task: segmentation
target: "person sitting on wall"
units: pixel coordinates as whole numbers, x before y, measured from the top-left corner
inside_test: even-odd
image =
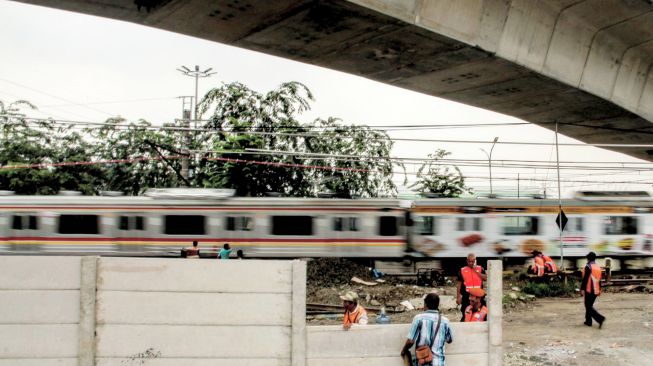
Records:
[[[545,255],[541,252],[539,252],[539,255],[542,259],[544,263],[544,267],[545,273],[557,273],[558,269],[556,264],[551,257]]]
[[[196,241],[196,240],[192,242],[192,247],[187,247],[182,249],[181,254],[182,257],[192,259],[197,259],[199,258],[199,254],[198,241]]]
[[[228,243],[224,243],[223,247],[224,248],[219,251],[218,258],[222,259],[223,260],[228,260],[231,252],[232,250],[229,244]]]
[[[344,315],[343,324],[343,329],[349,330],[353,324],[359,324],[364,325],[368,324],[368,319],[366,310],[362,306],[357,303],[359,298],[357,292],[349,291],[339,297],[343,300]]]

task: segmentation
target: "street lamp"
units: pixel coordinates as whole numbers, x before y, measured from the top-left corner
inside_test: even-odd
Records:
[[[200,72],[200,66],[195,65],[194,71],[185,66],[182,66],[176,70],[187,76],[195,77],[195,90],[194,113],[193,119],[194,121],[194,128],[197,129],[198,111],[198,79],[201,77],[209,77],[216,72],[211,72],[212,67]],[[188,149],[191,143],[191,138],[188,128],[184,132],[184,145],[182,150],[181,169],[180,174],[185,181],[184,184],[186,185],[191,172],[189,166]],[[186,120],[184,123],[186,127],[190,128],[190,121]],[[184,120],[187,116],[183,116]]]
[[[182,66],[176,70],[187,76],[195,77],[195,95],[194,110],[194,114],[193,119],[195,120],[195,124],[197,124],[198,112],[198,107],[197,109],[198,101],[198,80],[201,76],[202,78],[209,77],[215,74],[217,72],[211,72],[212,68],[209,68],[203,71],[200,71],[200,67],[196,64],[194,70],[192,70],[185,66]]]
[[[486,150],[481,148],[480,150],[484,152],[488,158],[488,162],[490,181],[490,198],[494,198],[493,192],[492,177],[491,160],[493,149],[495,145],[499,138],[500,137],[495,137],[492,144],[489,154],[488,154]]]

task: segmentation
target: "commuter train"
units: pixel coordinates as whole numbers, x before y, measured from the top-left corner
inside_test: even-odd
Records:
[[[461,258],[471,251],[481,258],[502,258],[514,262],[523,262],[535,249],[553,257],[560,257],[560,238],[565,258],[582,258],[590,249],[599,255],[625,259],[653,256],[653,199],[645,192],[585,192],[574,199],[561,200],[568,221],[561,236],[555,220],[559,212],[558,200],[542,199],[456,199],[446,198],[403,201],[396,199],[254,198],[232,197],[225,190],[159,189],[138,197],[80,196],[23,196],[8,194],[0,195],[0,254],[81,254],[140,256],[179,256],[180,250],[196,239],[206,254],[228,242],[236,249],[243,249],[248,257],[266,258],[337,257],[377,259],[407,259],[411,260]]]

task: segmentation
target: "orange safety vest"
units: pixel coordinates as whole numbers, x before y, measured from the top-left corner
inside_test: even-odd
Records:
[[[345,310],[343,322],[343,325],[356,324],[357,324],[362,317],[366,317],[367,315],[366,311],[362,306],[358,305],[357,306],[354,310],[355,311],[350,312],[347,310]]]
[[[473,288],[482,288],[482,283],[483,281],[481,277],[475,273],[473,269],[468,266],[464,266],[466,267],[461,268],[461,272],[463,279],[463,283],[466,290]],[[475,266],[476,271],[481,272],[483,270],[481,266]]]
[[[537,276],[543,276],[544,274],[544,261],[542,257],[538,256],[537,256],[535,257],[534,258],[534,264]]]
[[[553,260],[552,259],[552,258],[545,255],[543,255],[544,264],[549,267],[550,272],[555,273],[557,272],[557,266]]]
[[[590,264],[591,270],[590,276],[585,289],[586,293],[593,293],[598,296],[601,291],[600,286],[600,282],[602,275],[601,267],[595,263]],[[585,275],[585,268],[583,268],[582,273],[582,279]]]
[[[482,322],[486,321],[487,313],[488,315],[488,310],[486,306],[481,306],[481,307],[478,311],[474,312],[472,308],[472,305],[470,305],[466,308],[465,313],[465,317],[464,322]]]

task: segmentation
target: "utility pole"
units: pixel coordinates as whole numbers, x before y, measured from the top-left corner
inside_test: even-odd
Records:
[[[198,127],[198,81],[200,77],[205,78],[215,74],[215,72],[211,72],[212,68],[201,71],[199,66],[195,64],[194,71],[185,66],[182,66],[176,70],[187,76],[195,77],[195,98],[186,96],[182,97],[182,122],[185,128],[184,133],[184,140],[182,149],[181,170],[181,174],[188,182],[189,176],[189,148],[191,144],[190,126],[191,114],[190,108],[192,105],[194,112],[192,117],[194,122],[193,124],[195,131]],[[186,103],[188,99],[190,103]]]
[[[180,173],[183,178],[188,182],[189,176],[189,155],[188,149],[190,145],[190,131],[189,131],[191,115],[191,109],[193,105],[193,96],[181,96],[178,98],[182,99],[182,113],[181,124],[184,128],[183,135],[183,145],[181,151],[182,156],[181,159],[181,169]],[[185,187],[186,183],[181,182]]]

